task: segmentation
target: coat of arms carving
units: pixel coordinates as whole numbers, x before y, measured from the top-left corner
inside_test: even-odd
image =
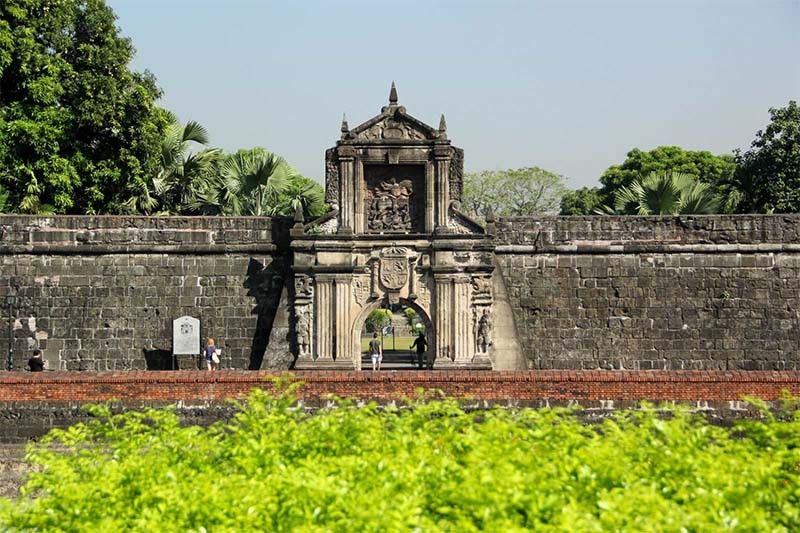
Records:
[[[399,290],[408,282],[408,260],[405,248],[393,248],[388,249],[381,254],[380,265],[380,273],[379,277],[382,284],[389,290]]]

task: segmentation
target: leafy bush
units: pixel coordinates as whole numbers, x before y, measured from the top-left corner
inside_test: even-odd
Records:
[[[453,400],[411,404],[409,408],[354,407],[346,402],[311,415],[297,408],[290,394],[274,397],[255,390],[233,420],[206,428],[180,426],[178,417],[168,410],[151,410],[112,415],[107,407],[94,407],[95,420],[63,430],[54,430],[28,452],[28,459],[35,467],[19,501],[0,503],[0,529],[55,531],[432,531],[722,531],[799,531],[800,527],[800,418],[740,423],[728,428],[709,425],[704,418],[677,410],[665,419],[652,409],[622,412],[598,424],[586,424],[567,410],[531,409],[464,412]]]

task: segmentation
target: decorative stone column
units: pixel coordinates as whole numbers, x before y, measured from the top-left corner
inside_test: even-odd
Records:
[[[332,300],[333,294],[333,280],[330,276],[322,275],[316,275],[315,313],[316,324],[315,331],[316,342],[315,345],[317,362],[333,362],[333,344],[332,339],[333,325],[331,319],[333,316]]]
[[[453,342],[453,337],[452,324],[450,319],[453,311],[453,290],[452,277],[448,275],[435,275],[435,305],[434,310],[436,334],[436,358],[437,364],[446,364],[452,362]]]
[[[436,170],[434,164],[429,161],[426,165],[426,187],[425,222],[425,232],[432,233],[435,228],[435,211],[436,207],[435,186],[435,172]]]
[[[364,210],[365,204],[364,191],[365,187],[363,174],[364,170],[364,166],[362,161],[357,159],[354,164],[355,173],[353,186],[354,198],[354,231],[357,233],[362,233],[366,231],[366,226]]]
[[[451,155],[451,150],[449,146],[435,146],[434,152],[438,190],[436,197],[436,231],[447,231],[449,212],[450,197],[449,190],[449,170]]]
[[[340,196],[339,200],[340,210],[340,224],[339,233],[344,233],[349,234],[353,232],[354,202],[353,198],[354,180],[354,152],[352,148],[348,147],[339,150]]]
[[[344,363],[352,360],[351,347],[351,334],[350,330],[351,326],[351,274],[335,276],[334,281],[335,296],[333,314],[335,322],[333,330],[334,356],[337,363]]]
[[[474,354],[471,327],[470,294],[471,290],[470,279],[468,276],[459,276],[454,279],[453,292],[453,311],[452,315],[454,335],[453,334],[454,358],[456,363],[460,362],[464,363],[471,362]]]

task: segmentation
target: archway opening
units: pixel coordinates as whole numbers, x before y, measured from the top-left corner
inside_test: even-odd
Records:
[[[359,342],[362,369],[373,369],[372,352],[377,341],[382,349],[383,355],[380,370],[409,370],[429,368],[432,364],[431,327],[430,321],[423,311],[417,306],[402,300],[397,304],[391,305],[384,302],[367,314],[360,331]],[[426,348],[421,358],[417,348],[420,333]]]

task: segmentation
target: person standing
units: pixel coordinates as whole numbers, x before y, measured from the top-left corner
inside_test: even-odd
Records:
[[[32,356],[28,361],[28,365],[31,372],[41,372],[45,369],[47,365],[45,360],[43,360],[42,351],[39,349],[35,349]]]
[[[418,336],[411,345],[411,349],[416,348],[418,368],[421,370],[425,368],[426,364],[426,357],[427,343],[424,332],[420,331]]]
[[[213,338],[209,338],[205,349],[205,353],[207,368],[210,371],[215,371],[218,369],[220,360],[218,355],[216,346]]]
[[[380,340],[378,340],[378,336],[377,332],[373,333],[373,337],[369,344],[369,349],[371,357],[373,371],[379,371],[382,360],[382,346]]]

